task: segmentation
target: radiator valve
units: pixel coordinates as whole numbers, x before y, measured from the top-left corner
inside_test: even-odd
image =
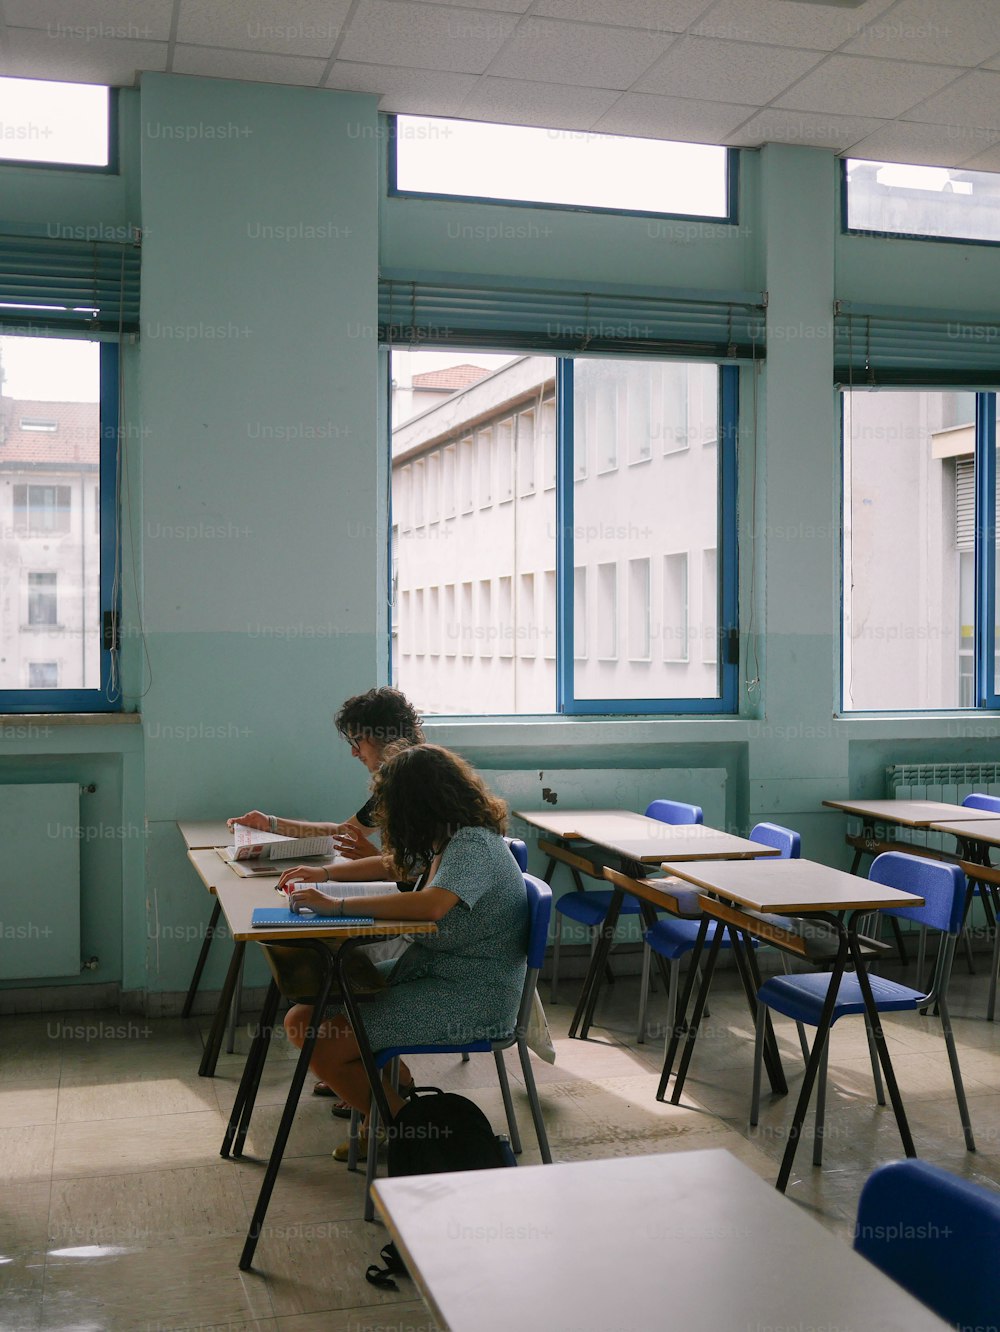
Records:
[[[98,956],[92,956],[81,964],[81,971],[90,971],[98,969],[100,964]]]

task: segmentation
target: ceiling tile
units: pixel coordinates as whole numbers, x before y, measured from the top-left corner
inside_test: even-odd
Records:
[[[856,114],[888,118],[899,116],[924,99],[939,91],[956,78],[956,69],[943,66],[915,65],[860,56],[834,55],[774,102],[776,106],[823,112],[843,113],[848,110]]]
[[[536,126],[555,129],[587,130],[614,105],[620,94],[612,90],[574,87],[564,84],[548,84],[483,76],[478,82],[462,108],[463,118],[494,122]]]
[[[344,60],[457,72],[483,73],[517,24],[517,16],[508,13],[415,3],[410,0],[360,0],[337,56]]]
[[[221,48],[257,51],[270,51],[328,59],[333,50],[349,8],[350,0],[215,0],[207,6],[203,0],[181,0],[177,34],[178,42]]]
[[[208,47],[177,44],[171,72],[176,73],[259,82],[318,86],[328,63],[325,59],[300,57],[271,52],[254,52],[212,49]]]
[[[1000,49],[1000,30],[996,0],[949,0],[943,5],[940,0],[901,0],[897,7],[868,26],[843,49],[849,52],[883,56],[895,59],[966,65],[977,65]]]
[[[885,126],[851,146],[851,156],[877,161],[899,162],[921,165],[950,167],[962,163],[973,153],[987,148],[1000,139],[1000,132],[976,143],[966,133],[956,132],[957,127],[897,121]]]
[[[767,142],[783,143],[828,149],[838,152],[845,151],[860,138],[870,134],[886,122],[876,118],[845,116],[787,110],[770,107],[762,110],[725,141],[733,146],[758,147]]]
[[[943,92],[924,101],[907,112],[903,119],[940,124],[991,129],[1000,126],[1000,72],[978,70],[964,74]]]
[[[987,149],[966,160],[962,164],[965,169],[986,172],[1000,173],[1000,145]]]
[[[652,34],[639,30],[595,26],[543,19],[528,18],[520,23],[512,39],[490,67],[490,74],[541,82],[553,82],[624,90],[632,85],[675,38],[668,34]]]
[[[809,3],[795,3],[790,0],[721,0],[703,19],[692,26],[691,31],[701,36],[831,51],[858,33],[865,24],[889,8],[893,0],[868,0],[857,9],[841,9]]]
[[[682,37],[666,53],[656,66],[642,77],[632,90],[696,98],[710,88],[716,89],[721,101],[763,104],[770,101],[824,58],[815,51],[804,51],[783,47],[771,47],[696,37]]]
[[[165,71],[168,47],[166,43],[107,39],[79,40],[66,38],[57,40],[47,37],[44,31],[10,27],[0,55],[0,73],[14,77],[103,84],[114,86],[132,86],[139,70]]]
[[[723,105],[710,102],[629,92],[621,97],[611,111],[591,127],[598,132],[646,137],[660,137],[683,142],[723,143],[729,134],[757,108],[749,106]]]
[[[403,114],[445,116],[457,115],[466,96],[476,84],[476,75],[436,72],[430,80],[426,71],[358,63],[337,60],[334,64],[326,86],[340,90],[375,93],[380,96],[380,110]]]
[[[632,27],[655,33],[685,31],[690,23],[706,11],[710,0],[616,0],[612,6],[606,0],[537,0],[532,11],[534,15],[585,22]]]
[[[133,0],[74,0],[71,6],[64,0],[4,0],[3,9],[7,24],[11,27],[22,26],[46,30],[51,37],[76,34],[84,39],[165,40],[169,37],[173,0],[143,0],[141,6]]]

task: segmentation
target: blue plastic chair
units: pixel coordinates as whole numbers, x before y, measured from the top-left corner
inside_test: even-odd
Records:
[[[550,1164],[552,1159],[526,1040],[538,978],[545,957],[552,902],[551,888],[545,882],[529,874],[524,874],[529,916],[527,967],[518,1013],[513,1031],[503,1037],[451,1044],[402,1046],[389,1048],[374,1052],[375,1065],[380,1071],[400,1057],[421,1054],[450,1054],[493,1053],[513,1151],[518,1155],[521,1151],[521,1143],[503,1053],[508,1048],[517,1048],[535,1130],[543,1163]],[[371,1220],[374,1214],[370,1186],[375,1177],[377,1153],[374,1149],[378,1128],[378,1110],[373,1098],[369,1119],[369,1140],[365,1220]],[[351,1127],[352,1139],[356,1134],[357,1116],[355,1111]]]
[[[966,1145],[971,1152],[975,1147],[946,998],[946,993],[962,920],[966,887],[965,875],[958,866],[907,853],[889,852],[879,855],[870,866],[869,880],[917,894],[925,899],[924,906],[885,910],[882,914],[916,921],[943,934],[930,990],[925,993],[873,973],[869,978],[876,1007],[879,1012],[918,1011],[937,1003],[948,1054]],[[829,973],[808,972],[772,977],[759,990],[750,1125],[758,1123],[765,1012],[769,1009],[801,1023],[818,1026],[829,986]],[[844,1016],[861,1015],[868,1021],[857,975],[845,972],[841,980],[830,1026]],[[821,1166],[829,1042],[826,1041],[817,1079],[816,1118],[813,1163]],[[885,1104],[870,1030],[869,1039],[879,1104]]]
[[[504,839],[519,868],[522,873],[526,873],[528,868],[528,854],[526,845],[523,840],[515,838],[505,837]]]
[[[643,933],[644,944],[637,1040],[640,1044],[645,1042],[651,955],[654,951],[667,962],[670,980],[668,998],[666,1030],[668,1042],[675,1025],[679,983],[680,959],[694,949],[700,925],[700,917],[683,918],[667,915]],[[761,822],[750,831],[749,840],[778,849],[780,858],[799,858],[801,854],[801,838],[797,832],[773,823]],[[704,942],[710,946],[717,930],[725,928],[720,922],[711,921]],[[731,943],[727,933],[720,946],[730,949]]]
[[[1000,1309],[1000,1267],[995,1259],[1000,1246],[1000,1194],[926,1162],[912,1159],[880,1165],[869,1177],[860,1195],[853,1248],[951,1325],[969,1329],[995,1327]]]
[[[553,945],[550,1002],[557,1003],[557,987],[563,917],[568,918],[586,926],[591,931],[591,952],[596,945],[598,930],[603,923],[609,909],[613,890],[607,889],[581,890],[564,894],[555,903],[556,920]],[[658,799],[651,802],[645,811],[645,816],[671,825],[687,825],[704,823],[702,807],[666,799]],[[639,900],[626,893],[620,912],[621,916],[638,914],[641,909]],[[595,878],[601,874],[603,867],[594,866]]]

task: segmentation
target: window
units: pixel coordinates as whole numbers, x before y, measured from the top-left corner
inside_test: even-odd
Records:
[[[13,488],[14,530],[18,535],[35,536],[51,534],[69,533],[71,523],[71,488],[67,485],[35,485],[14,483]]]
[[[34,628],[57,626],[57,573],[28,573],[27,624]]]
[[[423,677],[400,640],[398,685],[427,711],[432,699],[452,714],[683,712],[733,711],[737,663],[719,651],[719,635],[734,628],[736,616],[735,505],[736,370],[646,358],[510,356],[486,378],[456,389],[414,421],[401,419],[393,426],[393,458],[409,458],[419,439],[426,450],[457,450],[459,484],[475,487],[475,508],[433,542],[402,538],[400,565],[404,585],[429,587],[462,576],[456,621],[446,686]],[[452,617],[446,594],[441,607],[428,597],[427,615]],[[393,488],[406,468],[393,467]],[[469,352],[456,349],[456,367]],[[683,449],[661,447],[682,439]]]
[[[28,667],[28,689],[54,689],[58,687],[58,662],[29,662]]]
[[[55,433],[58,428],[58,421],[47,419],[43,420],[27,418],[21,418],[20,425],[21,430],[27,432]]]
[[[111,686],[113,612],[116,606],[114,581],[118,350],[115,343],[57,337],[2,335],[0,341],[6,432],[0,452],[0,529],[0,701],[0,711],[109,711],[121,705]],[[55,431],[30,429],[31,422],[56,421]]]
[[[995,437],[996,395],[934,390],[869,391],[854,389],[843,393],[843,706],[845,710],[914,711],[997,706],[998,683],[996,594],[997,552]]]
[[[390,191],[495,201],[506,201],[735,220],[735,201],[730,179],[736,164],[723,147],[658,140],[416,116],[397,116],[393,125],[390,158]],[[532,239],[531,224],[525,224],[523,239]]]
[[[939,238],[1000,243],[1000,174],[956,168],[932,167],[849,159],[844,162],[844,225],[848,231],[918,238]]]
[[[0,140],[0,158],[10,161],[106,168],[110,165],[110,92],[109,88],[82,84],[10,78],[0,78],[0,125],[4,126]],[[50,24],[49,35],[55,35]]]
[[[443,456],[443,489],[442,512],[445,519],[454,518],[456,511],[456,444],[446,446]]]
[[[454,657],[456,654],[460,628],[457,618],[456,605],[456,588],[454,584],[447,584],[445,588],[444,613],[444,654],[448,657]]]

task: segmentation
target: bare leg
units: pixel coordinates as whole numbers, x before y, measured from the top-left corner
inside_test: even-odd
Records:
[[[324,1021],[315,1045],[311,1066],[312,1072],[334,1090],[349,1105],[367,1116],[370,1105],[370,1089],[356,1039],[346,1016],[338,1015]],[[290,1009],[284,1020],[285,1029],[290,1041],[300,1049],[304,1043],[312,1009],[310,1005],[299,1004]],[[406,1102],[391,1086],[386,1085],[386,1095],[394,1117]]]

